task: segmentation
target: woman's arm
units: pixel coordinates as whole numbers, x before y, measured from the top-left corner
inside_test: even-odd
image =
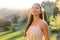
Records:
[[[45,40],[50,40],[50,38],[48,30],[48,25],[46,23],[42,23],[42,26],[43,34],[45,38]]]

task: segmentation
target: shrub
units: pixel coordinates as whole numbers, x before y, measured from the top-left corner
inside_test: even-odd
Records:
[[[12,30],[13,26],[13,22],[11,21],[6,21],[5,20],[4,25],[5,30]]]

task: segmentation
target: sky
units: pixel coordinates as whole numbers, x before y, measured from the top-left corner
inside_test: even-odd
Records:
[[[0,10],[2,8],[15,9],[24,9],[31,8],[31,6],[35,3],[39,3],[40,5],[43,1],[47,1],[45,0],[0,0]],[[49,0],[54,2],[56,0]]]

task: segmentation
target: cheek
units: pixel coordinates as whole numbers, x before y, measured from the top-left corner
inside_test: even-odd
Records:
[[[32,13],[37,14],[41,12],[38,10],[32,10]]]
[[[32,15],[39,15],[41,13],[39,12],[32,12]]]
[[[37,12],[40,13],[40,11]]]
[[[41,13],[39,9],[34,10],[33,8],[31,11],[32,15],[39,15]]]

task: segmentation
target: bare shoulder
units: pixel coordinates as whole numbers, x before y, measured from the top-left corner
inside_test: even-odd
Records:
[[[48,26],[47,22],[44,20],[43,19],[42,23],[47,26]]]
[[[46,21],[44,20],[42,20],[40,24],[41,28],[44,29],[48,28],[48,25]]]
[[[42,22],[42,28],[44,29],[48,29],[48,25],[46,21],[44,19]]]

